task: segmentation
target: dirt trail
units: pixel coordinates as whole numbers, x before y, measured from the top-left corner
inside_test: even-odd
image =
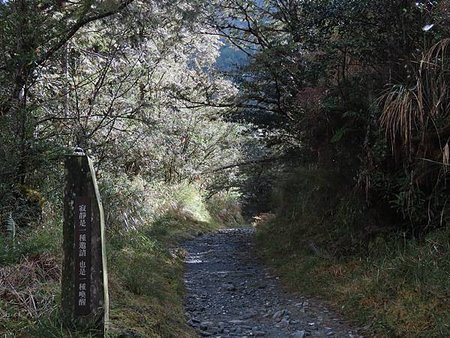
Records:
[[[197,329],[200,336],[221,337],[250,337],[254,336],[283,338],[287,337],[300,338],[309,336],[316,337],[361,337],[358,333],[343,322],[337,316],[315,301],[287,293],[280,285],[278,278],[274,276],[254,256],[254,229],[226,229],[217,233],[200,236],[185,243],[184,247],[188,252],[186,263],[185,283],[187,290],[185,305],[189,324]]]

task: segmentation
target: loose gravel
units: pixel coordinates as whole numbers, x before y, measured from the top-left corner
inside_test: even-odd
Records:
[[[185,301],[186,316],[189,324],[194,327],[200,336],[221,338],[230,337],[272,337],[277,338],[330,337],[362,337],[358,332],[317,301],[289,293],[281,286],[278,278],[255,257],[254,250],[255,231],[251,228],[222,230],[212,234],[202,235],[186,242],[183,247],[187,250],[185,281],[187,295]]]

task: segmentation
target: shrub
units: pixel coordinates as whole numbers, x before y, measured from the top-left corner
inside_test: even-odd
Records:
[[[240,201],[240,193],[235,190],[230,190],[226,191],[222,191],[215,194],[207,200],[207,208],[210,213],[215,220],[221,224],[240,226],[244,224],[245,222],[242,216],[242,213]]]
[[[272,223],[272,230],[281,233],[286,239],[285,247],[300,246],[309,247],[314,251],[322,251],[332,255],[340,255],[358,252],[365,246],[365,242],[370,231],[376,232],[381,230],[380,221],[373,217],[367,217],[367,208],[359,195],[346,188],[346,178],[334,172],[310,168],[301,168],[283,178],[280,186],[274,191],[275,217]]]

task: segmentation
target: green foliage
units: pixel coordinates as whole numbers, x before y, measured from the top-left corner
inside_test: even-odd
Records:
[[[281,181],[275,200],[277,230],[269,227],[266,234],[288,238],[277,250],[290,252],[301,246],[316,254],[303,265],[308,272],[325,259],[381,250],[378,245],[392,239],[403,246],[408,237],[424,239],[429,231],[446,227],[449,221],[448,210],[449,121],[448,114],[448,4],[444,1],[419,2],[398,0],[255,2],[240,0],[208,1],[98,1],[58,2],[28,0],[0,2],[0,159],[0,215],[2,227],[14,233],[13,220],[17,223],[15,241],[0,235],[0,264],[11,266],[41,252],[56,253],[60,238],[59,217],[44,210],[61,208],[62,177],[61,158],[75,146],[81,146],[96,159],[105,207],[117,303],[115,315],[119,323],[128,321],[123,312],[130,310],[130,327],[143,322],[154,335],[165,335],[176,327],[178,337],[186,334],[177,305],[171,318],[164,309],[179,301],[179,260],[166,249],[174,240],[192,232],[207,231],[224,223],[241,224],[239,199],[246,198],[247,214],[268,210],[267,197],[277,179]],[[216,69],[223,36],[240,49],[248,61],[236,84]],[[243,158],[277,158],[266,165],[246,165]],[[395,262],[405,275],[420,270],[409,266],[404,270]],[[151,315],[139,314],[138,307],[145,307]],[[233,189],[240,183],[245,176],[239,195]],[[434,26],[425,32],[423,26],[432,22]],[[145,271],[156,271],[146,280]],[[149,291],[160,288],[161,295]],[[43,200],[50,201],[41,211]],[[34,229],[21,229],[30,223]],[[51,331],[58,332],[57,321]]]
[[[201,2],[107,1],[57,5],[38,0],[2,3],[0,7],[1,24],[0,73],[0,155],[5,161],[0,169],[0,213],[12,211],[17,214],[14,192],[20,184],[36,190],[47,199],[57,202],[60,197],[55,191],[62,191],[60,162],[62,155],[71,152],[73,146],[80,146],[97,159],[99,169],[119,175],[140,176],[159,185],[161,181],[172,184],[199,181],[210,186],[228,185],[236,169],[220,174],[220,185],[216,173],[211,171],[224,163],[237,161],[241,156],[239,150],[242,128],[239,124],[226,121],[220,116],[233,107],[233,98],[236,92],[235,86],[214,68],[222,43],[218,36],[203,34],[203,24],[206,13],[199,10]],[[140,220],[129,219],[130,227]]]
[[[155,232],[150,233],[144,229],[118,233],[110,237],[109,241],[108,254],[111,288],[111,298],[112,306],[111,310],[112,332],[116,334],[127,331],[132,331],[147,336],[162,337],[169,336],[177,332],[182,337],[188,336],[184,324],[184,312],[182,308],[182,261],[180,257],[173,255],[164,247],[163,236]]]
[[[396,215],[397,230],[407,231],[409,236],[419,238],[433,229],[444,227],[447,223],[448,136],[448,54],[449,50],[448,5],[446,1],[426,2],[384,1],[303,1],[287,4],[280,2],[247,3],[240,0],[230,0],[219,4],[217,25],[230,40],[249,54],[249,65],[245,70],[248,74],[240,85],[241,92],[240,99],[244,102],[241,116],[265,129],[266,136],[264,140],[274,153],[286,159],[278,170],[283,171],[286,166],[298,166],[294,158],[300,158],[304,165],[313,164],[324,170],[334,170],[348,177],[346,190],[360,189],[369,205],[388,204]],[[433,26],[429,29],[423,28],[431,22]]]
[[[51,338],[67,337],[70,338],[94,338],[97,336],[91,332],[85,332],[76,327],[70,328],[66,327],[62,320],[59,309],[56,305],[48,315],[44,316],[40,319],[28,330],[28,334],[33,335],[39,337],[43,336]],[[52,292],[56,293],[59,292],[56,286]]]
[[[396,187],[389,191],[389,197],[392,203],[402,214],[405,219],[409,221],[410,228],[409,232],[414,236],[419,238],[432,229],[441,228],[448,224],[448,209],[447,205],[448,185],[448,136],[449,115],[446,108],[448,99],[447,72],[449,65],[448,51],[450,40],[445,38],[423,51],[423,55],[417,57],[418,70],[414,68],[411,75],[415,80],[414,86],[405,83],[393,86],[382,96],[383,110],[381,117],[381,123],[391,147],[392,152],[398,163],[398,171],[393,173],[393,169],[387,172],[385,185],[380,185],[381,189],[390,185]]]
[[[185,322],[183,304],[183,251],[176,248],[176,244],[182,239],[215,229],[229,220],[234,224],[240,218],[237,203],[238,194],[234,192],[219,194],[205,203],[205,193],[198,185],[185,183],[172,186],[163,185],[151,186],[140,177],[128,177],[124,175],[114,177],[104,174],[101,179],[103,200],[108,221],[107,230],[107,251],[111,307],[111,335],[131,334],[154,337],[192,337],[193,333]],[[60,293],[59,288],[62,230],[61,224],[55,221],[44,226],[21,230],[18,234],[14,248],[6,238],[0,237],[0,294],[7,295],[0,300],[0,334],[18,334],[54,337],[90,337],[86,333],[63,326],[59,314]],[[35,302],[15,302],[16,297],[31,297]],[[228,208],[226,217],[222,219],[215,213]],[[46,205],[46,214],[51,216],[49,205]]]
[[[335,172],[322,170],[314,167],[298,169],[292,173],[281,178],[282,182],[274,194],[275,218],[277,224],[284,224],[279,230],[274,227],[273,231],[282,232],[287,237],[282,249],[289,250],[295,247],[302,246],[307,247],[326,256],[338,256],[358,252],[364,249],[367,239],[385,230],[385,225],[374,217],[369,214],[360,196],[351,191],[344,190],[348,183],[345,177]]]
[[[222,165],[239,161],[243,126],[226,120],[221,116],[234,106],[235,86],[214,68],[222,43],[218,35],[205,33],[204,22],[208,14],[199,9],[203,1],[105,1],[51,2],[38,0],[0,1],[0,154],[2,161],[0,171],[0,266],[18,267],[27,259],[47,253],[58,258],[61,238],[61,197],[64,187],[62,159],[78,145],[96,159],[106,216],[110,245],[112,284],[117,287],[113,313],[122,329],[137,328],[143,335],[189,337],[181,308],[181,261],[171,254],[168,247],[180,237],[213,229],[219,225],[218,217],[211,215],[204,200],[209,193],[202,187],[209,186],[215,193],[233,184],[236,169],[220,172],[215,170]],[[38,312],[39,320],[28,314],[21,302],[16,316],[7,317],[6,321],[17,328],[3,330],[43,336],[70,336],[57,320],[58,304],[52,299],[51,310]],[[2,235],[6,226],[13,232],[10,214],[19,226],[14,242]],[[29,328],[32,320],[37,323],[35,332]],[[0,316],[9,304],[1,303]],[[28,213],[35,205],[37,213]],[[143,309],[148,310],[142,321]]]
[[[0,235],[0,266],[3,266],[18,263],[26,257],[45,253],[59,256],[62,242],[62,224],[56,222],[52,223],[48,223],[32,229],[19,229],[16,236],[15,240],[13,241]]]
[[[379,204],[368,207],[365,200],[354,191],[344,190],[349,185],[345,178],[335,172],[310,167],[297,170],[283,179],[274,197],[276,215],[257,225],[257,239],[259,250],[267,262],[275,267],[285,283],[294,290],[314,296],[319,296],[338,310],[365,327],[370,335],[382,337],[402,336],[409,337],[421,337],[425,331],[431,336],[442,337],[449,335],[449,290],[448,286],[450,255],[449,229],[435,231],[422,238],[420,242],[410,238],[407,229],[400,231],[401,227],[392,223],[395,218],[390,217],[391,210],[388,205]],[[398,203],[403,203],[405,196],[398,196]],[[421,206],[416,201],[410,205]]]
[[[174,187],[173,197],[174,207],[175,211],[197,221],[206,223],[211,222],[211,216],[208,211],[204,201],[204,198],[201,194],[199,188],[194,185],[181,185]]]
[[[140,176],[134,176],[130,178],[126,175],[114,176],[104,174],[100,181],[101,190],[105,207],[106,222],[109,228],[119,231],[124,229],[129,230],[136,230],[149,226],[149,223],[158,222],[162,215],[169,213],[175,216],[201,223],[210,223],[212,219],[205,202],[206,191],[203,191],[198,184],[190,183],[182,183],[170,185],[155,182],[149,183]]]
[[[220,224],[223,224],[229,226],[239,226],[244,225],[245,222],[242,216],[241,203],[241,194],[235,190],[231,190],[227,191],[223,191],[215,194],[207,200],[207,208],[214,220]]]
[[[421,243],[405,238],[386,239],[377,237],[369,243],[369,251],[362,252],[357,255],[338,258],[327,256],[321,256],[302,245],[293,246],[286,248],[284,239],[288,236],[283,223],[276,222],[265,224],[258,232],[258,246],[266,260],[276,268],[283,280],[291,289],[314,296],[319,296],[339,311],[343,312],[368,330],[368,334],[380,337],[422,337],[424,332],[431,337],[444,337],[450,334],[448,323],[450,316],[449,289],[448,285],[450,256],[448,237],[449,231],[439,231],[428,237]]]

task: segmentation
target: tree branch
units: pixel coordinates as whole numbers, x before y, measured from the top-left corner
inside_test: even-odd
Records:
[[[83,18],[83,16],[52,46],[46,51],[44,53],[37,57],[35,64],[37,66],[41,65],[63,46],[83,27],[90,23],[116,14],[131,4],[135,0],[126,0],[116,7],[108,11],[94,15]]]
[[[251,160],[232,164],[213,169],[206,171],[206,173],[212,173],[224,170],[242,166],[246,166],[256,164],[265,163],[269,163],[277,161],[282,159],[284,157],[273,157],[271,158],[264,158]]]

